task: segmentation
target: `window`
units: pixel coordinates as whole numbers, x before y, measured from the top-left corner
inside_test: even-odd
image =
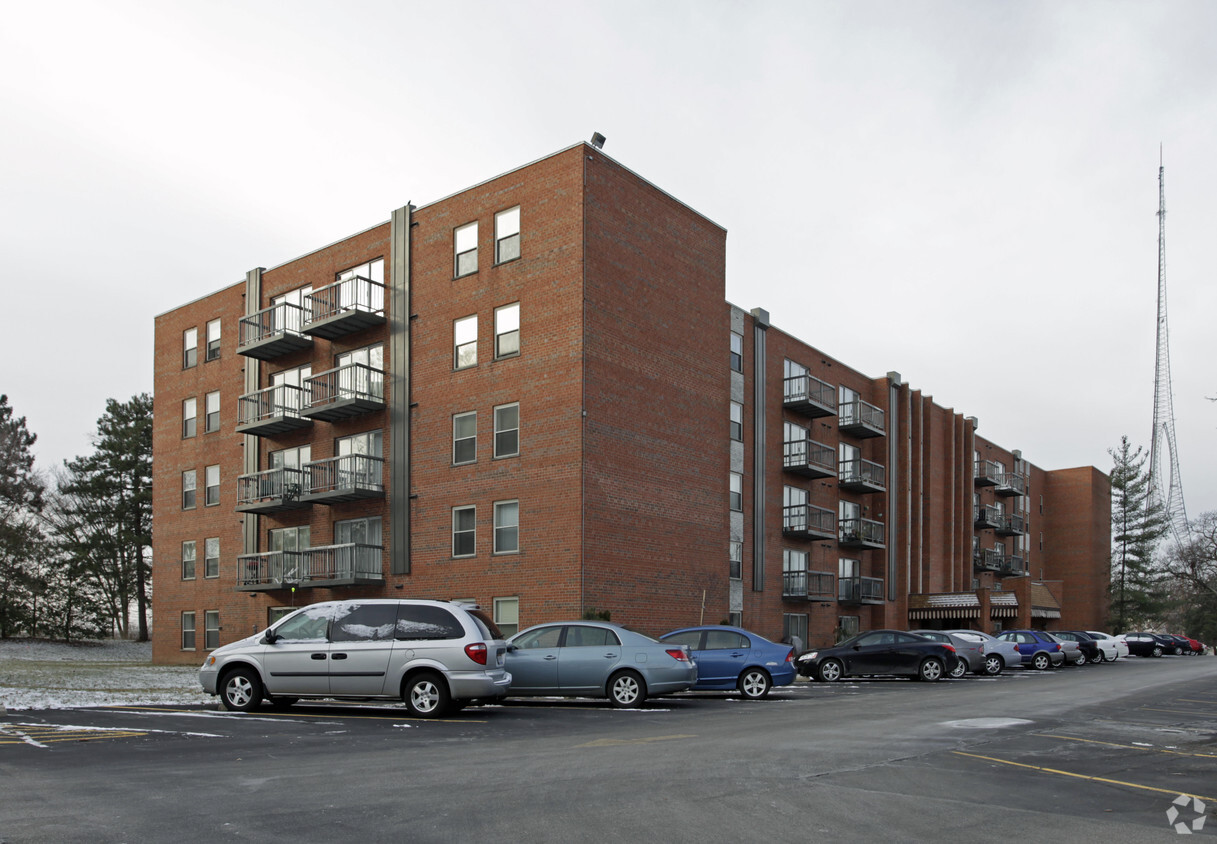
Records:
[[[743,405],[737,402],[732,401],[730,404],[730,439],[734,441],[743,442]]]
[[[785,613],[783,617],[783,642],[788,642],[795,646],[796,655],[806,644],[808,640],[808,616],[804,614],[791,614]]]
[[[495,309],[495,357],[498,359],[520,355],[520,307],[518,302]]]
[[[213,537],[205,539],[205,569],[204,574],[205,578],[219,578],[220,556],[220,541],[218,537]]]
[[[282,295],[272,297],[271,304],[274,309],[271,314],[271,333],[281,333],[287,331],[294,333],[300,333],[305,319],[311,311],[310,306],[312,289],[311,285],[291,291]]]
[[[455,320],[453,332],[454,344],[454,369],[468,368],[477,364],[477,316],[473,315]]]
[[[370,546],[378,548],[382,546],[382,517],[368,517],[363,518],[338,521],[334,523],[334,540],[336,544],[349,544]]]
[[[208,650],[213,650],[219,647],[219,636],[220,628],[218,611],[211,610],[205,612],[205,625],[204,648]]]
[[[730,334],[730,370],[738,372],[742,372],[743,336],[733,330]]]
[[[268,538],[269,552],[295,552],[310,548],[310,529],[308,525],[295,527],[277,528],[268,530]]]
[[[839,577],[842,581],[855,579],[860,577],[860,571],[861,563],[859,559],[845,558],[839,558],[839,569],[838,573]]]
[[[469,557],[475,555],[476,541],[476,506],[471,506],[453,507],[452,514],[452,557]]]
[[[188,438],[196,436],[197,422],[197,398],[188,398],[183,401],[183,417],[182,438]]]
[[[220,504],[220,469],[219,465],[206,466],[205,473],[205,506],[214,506]]]
[[[520,258],[521,253],[520,246],[520,211],[519,206],[500,212],[495,217],[496,245],[496,263],[502,263]]]
[[[220,394],[217,390],[216,392],[207,393],[205,397],[205,432],[216,432],[220,430]]]
[[[498,554],[507,553],[517,553],[519,549],[519,506],[518,501],[495,502],[494,509],[494,553]]]
[[[477,263],[478,224],[476,221],[457,228],[454,232],[454,252],[455,256],[454,273],[456,278],[476,272],[478,268]]]
[[[741,473],[731,472],[729,476],[729,509],[733,511],[742,511],[743,491],[743,477]]]
[[[453,452],[452,461],[454,465],[472,463],[476,461],[476,411],[453,415]]]
[[[181,556],[182,572],[181,576],[183,580],[191,580],[195,579],[195,568],[197,552],[196,542],[192,540],[183,542]]]
[[[512,404],[499,406],[494,409],[494,458],[519,456],[519,406],[517,402]]]
[[[195,612],[183,612],[181,618],[182,650],[195,650]]]
[[[731,626],[741,627],[743,623],[742,616],[742,612],[736,611],[728,612],[728,625]]]
[[[738,541],[731,541],[729,544],[729,577],[733,579],[740,579],[742,576],[742,553],[743,543]]]
[[[183,369],[194,367],[197,363],[198,345],[198,332],[197,328],[189,328],[183,334]]]
[[[808,565],[808,554],[805,550],[783,549],[783,597],[806,597],[808,593],[807,583]]]
[[[838,641],[857,635],[859,630],[859,616],[838,616],[838,627],[840,638]]]
[[[182,473],[182,509],[194,509],[196,505],[196,500],[197,478],[196,470],[187,470]]]
[[[493,620],[504,636],[514,635],[519,629],[519,598],[493,598]]]
[[[311,444],[302,446],[270,452],[268,456],[268,469],[289,468],[298,469],[311,460]]]
[[[395,637],[395,631],[397,626],[399,605],[391,603],[348,604],[339,609],[331,626],[330,642],[351,642],[392,641]]]
[[[383,399],[384,394],[383,345],[379,344],[336,355],[335,360],[336,367],[352,367],[341,374],[338,384],[339,390],[345,392],[349,391],[361,396],[370,396]]]
[[[221,319],[216,319],[206,323],[206,348],[205,361],[211,361],[219,358],[221,351]]]

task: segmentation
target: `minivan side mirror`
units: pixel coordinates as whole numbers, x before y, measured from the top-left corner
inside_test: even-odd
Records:
[[[275,632],[268,630],[265,634],[262,640],[264,644],[273,644],[279,640],[280,638]]]

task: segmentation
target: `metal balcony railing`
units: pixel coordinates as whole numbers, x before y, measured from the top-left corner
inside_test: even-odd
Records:
[[[304,333],[329,339],[336,339],[361,329],[385,323],[385,286],[368,278],[353,276],[315,290],[305,297],[305,318],[302,328]]]
[[[980,460],[974,462],[974,481],[977,486],[996,486],[1001,480],[1004,474],[1001,465],[995,461],[989,460]]]
[[[853,401],[840,403],[838,413],[838,431],[860,438],[883,436],[885,432],[885,412],[878,407],[858,399]]]
[[[883,465],[864,459],[855,459],[841,462],[839,466],[839,476],[838,487],[845,489],[870,492],[880,492],[885,490],[886,470]]]
[[[352,363],[319,373],[304,380],[305,406],[302,410],[302,415],[315,419],[334,421],[384,408],[384,385],[385,373],[364,364]]]
[[[1022,575],[1026,573],[1026,562],[1023,557],[1016,555],[1007,555],[1001,560],[1000,571],[1002,575]]]
[[[312,421],[301,416],[303,404],[303,390],[299,387],[287,384],[277,384],[239,397],[237,432],[261,435],[280,433],[311,425]]]
[[[307,578],[314,585],[323,585],[337,583],[383,582],[382,546],[354,543],[347,543],[305,549],[300,552]]]
[[[784,442],[784,469],[808,477],[833,477],[836,473],[836,450],[830,446],[808,439],[790,441]]]
[[[995,494],[1005,496],[1013,496],[1026,494],[1027,488],[1027,479],[1025,475],[1014,472],[1004,472],[996,483]]]
[[[884,582],[882,578],[864,577],[853,577],[851,578],[840,578],[838,586],[838,602],[852,604],[884,604]]]
[[[993,549],[985,549],[974,552],[973,558],[974,568],[981,570],[993,571],[997,571],[1001,569],[1004,557],[1001,553]]]
[[[1027,525],[1026,518],[1020,514],[1010,514],[1002,517],[997,527],[997,532],[1002,535],[1021,535],[1027,532]]]
[[[240,512],[270,513],[299,508],[308,504],[300,500],[305,490],[305,478],[302,469],[284,466],[238,477],[237,505],[235,509]]]
[[[1001,512],[996,508],[985,505],[974,509],[974,526],[981,529],[990,528],[999,528],[1003,523],[1003,517]]]
[[[286,584],[295,584],[303,579],[303,569],[300,552],[280,550],[253,554],[238,555],[237,560],[237,587],[246,589],[257,588],[282,588]]]
[[[239,323],[238,354],[265,360],[312,346],[312,339],[301,332],[306,315],[302,306],[286,302],[279,302],[241,319]]]
[[[304,470],[307,479],[306,500],[322,503],[328,503],[384,496],[383,472],[384,458],[362,454],[350,454],[305,463]]]
[[[784,378],[784,406],[807,417],[814,418],[836,414],[836,390],[833,386],[810,375],[805,374]]]
[[[835,594],[835,575],[829,572],[807,571],[792,571],[783,573],[783,597],[803,599],[832,598]]]
[[[876,548],[882,548],[885,543],[885,525],[878,521],[862,518],[841,519],[840,526],[840,544],[848,546]]]
[[[795,536],[816,536],[828,538],[835,536],[836,530],[836,514],[831,510],[811,505],[801,504],[785,506],[783,510],[783,533]]]

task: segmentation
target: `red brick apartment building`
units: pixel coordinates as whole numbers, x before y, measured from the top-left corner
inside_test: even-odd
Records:
[[[579,144],[431,204],[401,207],[385,222],[161,315],[156,320],[154,469],[156,662],[197,662],[203,652],[261,629],[291,607],[334,598],[413,596],[476,600],[508,631],[594,609],[652,635],[689,623],[731,620],[776,639],[792,634],[813,645],[854,629],[964,625],[986,630],[1017,625],[1093,627],[1104,619],[1110,525],[1108,478],[1091,468],[1047,472],[976,434],[977,421],[936,405],[895,373],[869,378],[771,325],[764,310],[744,311],[725,302],[725,230],[587,144]]]

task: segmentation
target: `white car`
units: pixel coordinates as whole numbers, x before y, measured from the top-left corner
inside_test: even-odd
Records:
[[[1096,640],[1106,659],[1114,660],[1129,655],[1129,648],[1127,643],[1122,637],[1114,636],[1098,631],[1085,631]],[[1114,657],[1108,648],[1114,649]]]

